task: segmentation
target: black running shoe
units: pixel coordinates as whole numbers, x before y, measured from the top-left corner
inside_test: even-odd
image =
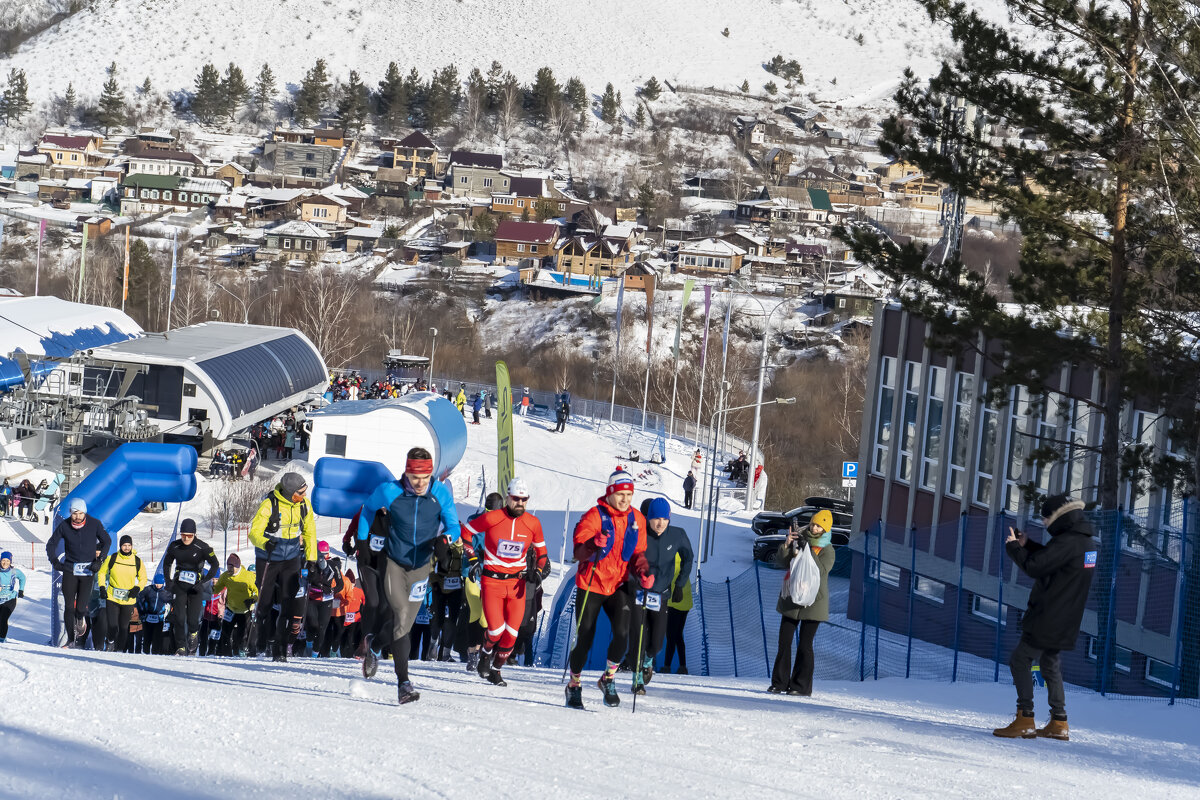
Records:
[[[493,653],[485,650],[481,652],[476,667],[477,672],[481,678],[489,679],[493,657]]]
[[[403,681],[398,686],[398,703],[401,705],[413,702],[419,699],[420,695],[414,688],[410,681]]]
[[[370,679],[375,675],[378,667],[378,657],[370,647],[368,647],[362,661],[362,672],[365,679]]]
[[[500,671],[492,668],[485,677],[489,682],[497,686],[507,686],[506,682],[502,677]]]
[[[582,700],[582,689],[581,685],[573,686],[569,685],[565,688],[566,704],[567,707],[583,710],[584,706]]]
[[[615,686],[615,679],[612,677],[603,676],[598,680],[597,684],[603,693],[603,698],[605,705],[612,707],[619,706],[621,701]]]

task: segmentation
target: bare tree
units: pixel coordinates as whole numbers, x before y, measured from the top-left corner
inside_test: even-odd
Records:
[[[499,126],[506,145],[518,120],[523,105],[523,92],[519,84],[515,80],[505,81],[501,89],[498,116]]]
[[[360,355],[367,345],[357,313],[363,301],[362,281],[355,275],[339,271],[331,266],[318,266],[302,278],[291,283],[290,294],[300,300],[298,308],[292,305],[290,322],[306,334],[329,365],[341,366],[349,363]]]

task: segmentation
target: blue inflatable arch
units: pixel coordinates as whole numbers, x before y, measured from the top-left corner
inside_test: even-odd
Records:
[[[348,519],[356,514],[372,492],[382,483],[397,480],[386,466],[378,462],[326,456],[317,461],[314,471],[314,487],[312,495],[313,509],[318,515]]]

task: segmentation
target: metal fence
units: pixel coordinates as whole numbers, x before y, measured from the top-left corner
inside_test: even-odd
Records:
[[[899,677],[929,680],[1012,683],[1006,660],[1020,637],[1020,621],[1031,583],[1004,552],[1003,540],[1013,516],[968,517],[942,528],[961,543],[947,570],[932,569],[928,547],[937,530],[893,531],[878,523],[839,551],[830,583],[830,616],[816,636],[816,678],[826,680],[860,680]],[[1200,707],[1197,690],[1197,642],[1185,640],[1200,615],[1195,582],[1200,576],[1195,536],[1165,530],[1148,537],[1136,517],[1122,512],[1092,514],[1098,537],[1098,561],[1082,629],[1075,650],[1062,653],[1063,677],[1073,689],[1140,697],[1156,697]],[[777,652],[780,616],[775,610],[785,572],[759,563],[735,577],[713,582],[698,576],[693,583],[694,605],[683,629],[688,668],[695,674],[768,678]],[[563,667],[568,650],[574,606],[569,602],[542,627],[541,659],[546,666]],[[609,637],[598,632],[588,667],[602,664]],[[1018,527],[1038,539],[1044,536],[1038,525],[1023,521]]]

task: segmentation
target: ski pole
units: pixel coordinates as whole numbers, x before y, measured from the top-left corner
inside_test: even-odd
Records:
[[[643,596],[641,605],[642,612],[639,624],[639,632],[637,654],[637,660],[633,666],[635,678],[641,674],[642,668],[643,640],[645,630],[646,622],[645,618],[648,598],[648,590],[642,589]],[[636,713],[636,708],[638,693],[633,692],[632,713]],[[644,681],[642,684],[644,691]]]
[[[582,618],[587,601],[590,595],[590,591],[596,570],[596,564],[593,556],[592,565],[592,569],[590,573],[588,583],[583,600],[580,606],[578,614],[574,616],[574,625],[564,665],[564,671],[560,684],[566,681],[570,663],[570,656],[577,642],[579,623]]]

